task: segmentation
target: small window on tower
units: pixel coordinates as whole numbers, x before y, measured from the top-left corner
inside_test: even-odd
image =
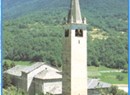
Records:
[[[83,30],[81,29],[76,29],[75,32],[75,36],[79,37],[83,37]]]
[[[69,35],[69,29],[65,30],[65,37],[68,37]]]

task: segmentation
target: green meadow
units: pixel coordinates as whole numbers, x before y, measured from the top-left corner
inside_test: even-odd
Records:
[[[124,73],[119,70],[120,69],[115,69],[109,68],[102,66],[98,67],[92,66],[88,66],[88,77],[91,78],[97,78],[104,82],[110,83],[113,84],[128,84],[128,73]],[[121,76],[122,78],[120,81],[117,77],[117,76]]]
[[[32,64],[32,62],[28,61],[17,61],[7,60],[3,60],[3,64],[5,64],[5,63],[9,65],[13,64],[18,65],[27,65],[27,66]]]

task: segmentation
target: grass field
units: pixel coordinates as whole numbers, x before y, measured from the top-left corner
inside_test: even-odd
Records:
[[[114,70],[118,70],[116,69],[108,68],[104,66],[97,67],[93,66],[88,66],[87,70],[88,68],[88,71],[92,70],[96,71],[95,70],[101,71]]]
[[[113,84],[128,84],[128,73],[116,72],[112,72],[108,73],[102,73],[101,76],[98,77],[102,80],[101,81],[107,82]],[[121,81],[120,81],[116,78],[118,74],[119,75],[120,75],[124,77],[125,78]]]
[[[118,71],[118,69],[106,68],[108,67],[100,66],[101,67],[88,66],[88,77],[93,78],[99,78],[101,81],[113,84],[128,84],[128,73],[116,72],[113,71]],[[119,81],[116,77],[117,77],[117,75],[123,76],[123,80]],[[101,72],[103,71],[105,71],[107,72]],[[110,71],[111,72],[108,72],[106,71]]]
[[[28,61],[15,61],[7,60],[3,60],[3,65],[6,61],[6,63],[10,65],[10,64],[14,63],[16,65],[29,65],[34,64],[32,62]]]

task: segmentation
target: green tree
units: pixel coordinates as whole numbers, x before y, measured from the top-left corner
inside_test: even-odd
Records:
[[[9,76],[7,74],[3,74],[3,88],[7,88],[11,86],[12,84],[11,85],[11,80]]]

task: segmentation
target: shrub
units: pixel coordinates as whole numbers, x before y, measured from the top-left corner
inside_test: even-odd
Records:
[[[120,81],[122,81],[124,78],[125,77],[121,75],[117,75],[116,78],[117,79]]]
[[[7,88],[11,86],[11,81],[10,77],[6,74],[3,74],[3,88]]]

